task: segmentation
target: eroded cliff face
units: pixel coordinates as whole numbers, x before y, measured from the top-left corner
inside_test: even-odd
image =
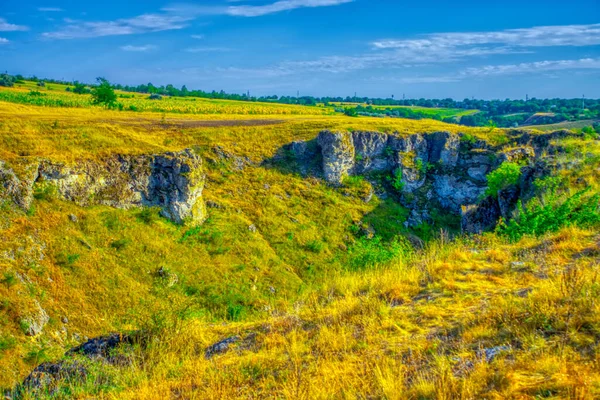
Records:
[[[34,184],[53,187],[60,198],[74,202],[82,206],[103,205],[119,208],[144,207],[159,207],[163,216],[177,223],[189,222],[195,224],[201,223],[207,217],[202,196],[205,180],[201,158],[190,149],[179,152],[156,155],[126,156],[113,156],[100,160],[86,160],[71,165],[44,160],[37,160],[25,165],[18,174],[4,164],[0,162],[0,183],[4,188],[4,195],[25,210],[29,209],[33,198]]]
[[[314,146],[309,143],[294,142],[289,149],[296,158],[302,172],[306,172],[311,159],[322,158],[321,171],[311,171],[321,175],[329,183],[339,187],[347,176],[363,175],[378,187],[383,175],[390,182],[399,201],[410,210],[410,216],[406,224],[414,227],[431,220],[431,213],[435,210],[449,213],[461,217],[463,230],[469,232],[480,232],[494,227],[500,217],[509,218],[519,198],[529,193],[533,181],[547,173],[540,156],[549,145],[552,139],[564,137],[571,133],[561,131],[546,135],[533,136],[526,132],[514,133],[515,140],[510,146],[494,146],[484,141],[463,138],[460,134],[441,132],[403,136],[374,132],[357,131],[353,132],[341,132],[321,131]],[[487,175],[506,161],[519,162],[523,165],[521,181],[516,185],[500,192],[497,197],[486,198]],[[387,196],[386,190],[379,195]]]

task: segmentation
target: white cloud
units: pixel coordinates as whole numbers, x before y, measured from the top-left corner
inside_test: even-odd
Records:
[[[145,52],[150,51],[156,49],[156,46],[152,45],[135,46],[133,45],[128,45],[120,47],[121,50],[131,52]]]
[[[430,34],[418,39],[405,39],[397,40],[393,39],[379,40],[371,43],[376,49],[408,49],[419,50],[449,48],[453,48],[465,46],[498,45],[521,47],[579,46],[600,45],[600,24],[585,25],[543,26],[530,28],[485,32],[458,32]]]
[[[258,6],[251,5],[229,6],[199,6],[191,4],[180,4],[162,8],[163,13],[146,14],[127,19],[120,19],[112,21],[76,21],[66,20],[67,24],[56,31],[43,33],[42,37],[49,39],[65,39],[88,38],[107,36],[136,34],[161,31],[182,29],[188,26],[189,22],[194,20],[201,16],[214,15],[224,15],[250,17],[255,17],[283,11],[301,8],[308,8],[341,5],[355,0],[281,0],[270,4]]]
[[[94,22],[79,21],[67,19],[65,21],[67,25],[57,31],[43,33],[42,36],[49,39],[64,39],[89,38],[106,36],[125,35],[182,29],[188,26],[188,22],[194,19],[194,17],[162,14],[145,14],[132,18],[112,21]]]
[[[191,53],[196,53],[215,52],[227,52],[231,51],[231,49],[223,47],[194,47],[192,48],[188,48],[183,51],[185,51]]]
[[[219,6],[201,6],[187,3],[171,5],[162,9],[164,11],[177,14],[184,15],[206,16],[207,15],[225,15],[243,17],[257,17],[275,13],[303,8],[311,8],[335,6],[353,2],[355,0],[280,0],[269,4],[259,5],[241,5]],[[229,0],[228,3],[238,2],[238,0],[234,1]]]
[[[511,64],[491,65],[467,68],[454,74],[435,76],[425,76],[407,77],[391,80],[408,84],[431,83],[441,83],[456,82],[470,79],[495,77],[530,74],[549,74],[554,72],[565,71],[600,70],[600,58],[582,58],[584,59],[562,60],[547,60],[534,62]]]
[[[19,31],[25,31],[29,30],[29,28],[25,26],[17,25],[9,23],[4,19],[0,17],[0,32]]]
[[[201,40],[205,38],[205,36],[200,34],[197,34],[189,36],[194,39]]]
[[[352,2],[355,0],[281,0],[271,4],[256,6],[251,5],[233,6],[227,7],[227,14],[234,16],[251,17],[263,16],[264,15],[302,8],[310,8],[331,6],[335,6]]]
[[[43,12],[63,12],[64,10],[60,8],[56,7],[40,7],[39,6],[38,11]]]
[[[582,58],[584,59],[566,60],[553,60],[514,64],[500,65],[491,65],[482,67],[468,68],[459,75],[465,77],[482,77],[508,75],[525,74],[543,72],[567,70],[594,69],[600,69],[600,58]]]
[[[9,42],[9,40],[4,38],[0,37],[0,45],[4,44],[8,44]]]
[[[373,42],[373,51],[351,56],[333,56],[323,57],[313,60],[283,62],[267,68],[269,74],[290,75],[297,73],[315,72],[342,73],[367,69],[416,67],[434,64],[451,63],[472,58],[482,58],[497,55],[532,53],[537,46],[588,46],[600,44],[600,24],[595,25],[575,25],[531,28],[482,33],[443,33],[427,35],[421,38],[400,40],[381,40]],[[419,79],[440,79],[436,78],[417,78]],[[457,80],[455,76],[447,79]]]

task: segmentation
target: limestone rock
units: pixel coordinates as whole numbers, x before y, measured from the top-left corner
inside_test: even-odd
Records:
[[[0,159],[0,199],[4,197],[12,201],[25,212],[29,209],[33,200],[33,184],[38,176],[38,167],[39,163],[36,161],[29,161],[25,160],[19,163],[18,167],[19,173],[15,173],[16,168],[12,168]]]
[[[434,177],[434,181],[433,185],[438,199],[442,206],[455,212],[455,213],[459,213],[462,205],[474,204],[485,192],[486,188],[483,186],[479,186],[471,181],[466,180],[462,180],[458,177],[454,175],[440,175]]]
[[[350,175],[355,165],[355,149],[352,134],[348,132],[338,132],[322,131],[318,137],[318,143],[322,150],[323,164],[323,171],[325,179],[330,183],[338,185],[341,184],[344,178]]]
[[[467,205],[461,207],[461,229],[463,233],[478,234],[491,229],[495,227],[501,215],[500,209],[498,203],[495,198],[489,197],[480,204],[478,205],[473,204]]]
[[[100,160],[83,161],[70,165],[43,160],[18,177],[13,171],[0,161],[0,183],[4,188],[3,193],[8,194],[17,205],[27,210],[32,202],[34,182],[55,187],[58,197],[77,203],[82,206],[103,205],[119,208],[144,207],[159,207],[163,216],[177,223],[187,222],[200,223],[207,217],[202,196],[205,180],[201,158],[190,149],[179,152],[156,155],[126,156],[113,156]]]
[[[46,311],[44,310],[36,300],[34,303],[34,309],[23,318],[22,317],[22,322],[25,328],[26,328],[25,333],[28,336],[35,336],[40,335],[44,327],[48,322],[50,318]]]
[[[532,147],[528,146],[523,146],[525,147],[520,147],[508,150],[504,152],[500,155],[500,162],[518,162],[527,160],[535,158],[535,151]]]
[[[452,167],[456,165],[458,160],[459,154],[460,139],[459,136],[448,132],[437,132],[427,136],[427,140],[429,149],[429,162],[434,163],[439,163],[443,165]]]
[[[377,132],[360,132],[356,131],[352,133],[352,138],[355,149],[356,159],[356,173],[363,173],[367,171],[382,171],[388,169],[390,165],[388,158],[385,153],[388,140],[388,135]]]

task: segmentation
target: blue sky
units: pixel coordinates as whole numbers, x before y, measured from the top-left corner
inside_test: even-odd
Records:
[[[440,98],[445,97],[507,98],[540,97],[600,97],[600,1],[510,0],[496,1],[308,0],[221,0],[172,2],[168,0],[123,1],[0,0],[0,69],[26,75],[92,82],[98,75],[123,84],[144,83],[186,85],[189,89],[222,90],[239,93],[249,91],[254,95],[332,95],[395,96]]]

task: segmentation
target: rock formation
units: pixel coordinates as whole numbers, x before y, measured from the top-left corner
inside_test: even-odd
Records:
[[[189,222],[200,223],[207,217],[202,196],[205,180],[201,158],[190,149],[179,152],[156,155],[126,156],[115,155],[98,161],[85,160],[73,165],[44,160],[30,164],[24,173],[18,177],[13,170],[0,161],[0,186],[4,187],[4,195],[26,211],[31,206],[34,184],[47,185],[55,189],[58,196],[63,199],[72,201],[82,206],[97,205],[105,205],[118,208],[145,207],[159,207],[163,216],[177,223]]]
[[[401,203],[411,211],[407,226],[416,226],[429,221],[432,210],[438,209],[461,217],[463,230],[472,233],[479,232],[493,228],[500,217],[510,218],[518,200],[525,195],[531,196],[532,181],[545,174],[544,161],[539,158],[554,139],[565,137],[573,133],[561,131],[549,134],[533,135],[527,132],[517,131],[508,133],[513,139],[512,147],[506,151],[502,145],[495,146],[480,140],[462,140],[463,135],[446,132],[415,134],[405,136],[366,131],[342,132],[321,131],[317,139],[317,151],[322,159],[321,176],[329,183],[336,186],[342,185],[347,176],[363,175],[375,182],[375,178],[387,173],[388,178],[396,181],[393,186]],[[487,175],[504,162],[518,162],[523,165],[521,181],[516,185],[500,192],[497,197],[486,198]],[[307,170],[308,158],[318,156],[306,150],[311,148],[310,143],[294,142],[288,149],[295,158],[303,173]]]

